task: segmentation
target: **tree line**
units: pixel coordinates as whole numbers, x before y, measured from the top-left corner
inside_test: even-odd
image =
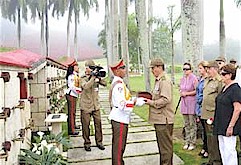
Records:
[[[175,31],[181,28],[182,32],[182,53],[185,61],[190,61],[195,67],[199,61],[203,59],[203,13],[202,6],[203,1],[191,0],[181,0],[181,10],[180,17],[174,18],[173,14],[174,6],[170,6],[168,9],[169,16],[168,20],[153,17],[153,0],[105,0],[105,16],[104,29],[100,34],[99,44],[104,46],[108,64],[116,62],[120,58],[124,58],[128,71],[132,66],[129,65],[132,60],[134,65],[138,64],[138,71],[142,67],[145,80],[146,91],[150,91],[150,71],[148,67],[148,63],[151,58],[161,57],[166,61],[171,61],[172,65],[172,79],[174,83],[174,64],[175,52],[174,54],[175,44],[173,37]],[[18,47],[21,47],[21,20],[27,22],[29,17],[27,13],[31,13],[30,19],[33,21],[38,18],[41,22],[41,53],[46,56],[50,56],[48,48],[49,42],[49,14],[58,19],[67,13],[68,17],[66,29],[67,31],[67,50],[66,54],[70,57],[70,24],[73,20],[75,26],[74,31],[74,57],[77,58],[78,54],[78,37],[77,39],[78,29],[77,27],[80,22],[80,14],[84,14],[84,16],[89,17],[89,12],[91,8],[99,9],[98,0],[1,0],[1,7],[2,17],[6,18],[15,23],[17,27]],[[226,56],[226,47],[223,0],[220,0],[220,28],[219,55]],[[131,3],[135,5],[135,13],[132,15],[128,15],[128,7]],[[241,6],[241,0],[234,0],[238,8]],[[129,76],[127,73],[127,85]]]

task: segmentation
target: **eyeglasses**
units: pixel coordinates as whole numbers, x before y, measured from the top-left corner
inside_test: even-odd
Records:
[[[124,64],[123,66],[121,66],[117,69],[125,69],[126,66]]]
[[[183,71],[187,71],[192,69],[191,68],[183,68]]]
[[[224,76],[231,73],[227,72],[221,72],[221,75]]]

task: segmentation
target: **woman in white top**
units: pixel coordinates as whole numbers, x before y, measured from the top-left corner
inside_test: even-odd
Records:
[[[76,102],[78,95],[81,91],[81,88],[79,88],[80,84],[80,78],[78,74],[79,70],[78,65],[76,61],[73,62],[73,63],[69,65],[66,76],[67,83],[67,87],[66,96],[68,107],[68,134],[71,135],[78,135],[78,132],[75,132],[75,118],[76,106]]]

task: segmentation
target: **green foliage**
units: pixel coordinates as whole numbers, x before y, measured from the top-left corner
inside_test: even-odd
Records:
[[[35,143],[32,143],[32,147],[29,149],[21,149],[21,153],[19,156],[19,162],[22,163],[30,165],[57,165],[63,165],[68,164],[67,162],[59,152],[58,146],[61,144],[65,147],[69,148],[71,145],[70,141],[67,138],[63,137],[64,133],[65,132],[62,132],[57,135],[52,134],[46,135],[42,132],[38,132],[38,136],[34,136],[33,138]]]
[[[180,65],[175,65],[174,68],[174,72],[177,73],[182,73],[183,71],[182,70],[182,66]],[[167,73],[171,73],[171,66],[169,66],[167,70]]]

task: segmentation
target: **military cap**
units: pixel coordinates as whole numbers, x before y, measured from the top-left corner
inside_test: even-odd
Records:
[[[233,57],[231,60],[230,58],[230,63],[236,63],[237,62]]]
[[[85,66],[95,66],[95,64],[93,60],[88,60],[85,62]]]
[[[217,57],[216,61],[221,61],[225,63],[226,61],[226,59],[224,57],[220,56],[218,57]]]
[[[73,62],[69,64],[69,66],[73,66],[78,65],[77,61],[75,59]]]
[[[141,97],[152,100],[152,94],[148,92],[144,91],[141,91],[137,93],[137,97]]]
[[[156,66],[160,66],[164,65],[164,63],[162,59],[158,58],[159,59],[152,59],[150,62],[149,68],[151,68]]]
[[[121,67],[125,66],[123,59],[119,60],[118,62],[111,65],[110,66],[111,70],[115,70]]]
[[[219,68],[217,61],[209,61],[207,67],[214,67]]]

